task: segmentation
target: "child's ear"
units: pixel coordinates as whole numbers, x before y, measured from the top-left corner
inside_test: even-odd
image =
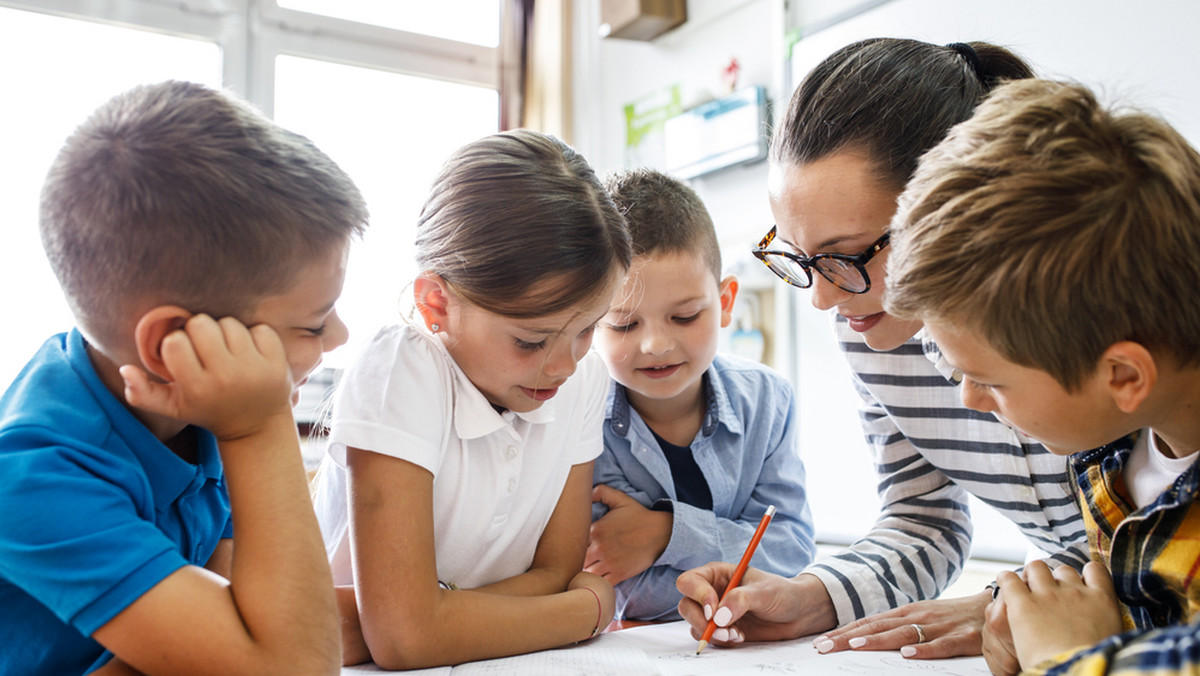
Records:
[[[1101,356],[1100,367],[1108,389],[1119,410],[1125,413],[1134,413],[1151,393],[1157,380],[1157,366],[1153,355],[1141,344],[1131,341],[1123,341],[1111,345]]]
[[[445,280],[433,272],[423,272],[416,279],[413,284],[415,305],[426,326],[430,331],[435,333],[448,326],[448,311],[450,299],[450,292]]]
[[[165,305],[156,307],[143,314],[135,326],[134,335],[138,357],[145,369],[166,381],[170,380],[170,375],[163,362],[161,351],[162,342],[166,336],[183,327],[194,314],[178,306]]]
[[[723,328],[729,326],[732,320],[732,312],[735,300],[739,289],[739,285],[735,276],[730,275],[722,279],[719,285],[721,312],[721,319],[720,326]]]

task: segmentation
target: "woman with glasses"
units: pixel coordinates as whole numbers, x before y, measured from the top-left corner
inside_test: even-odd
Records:
[[[717,605],[733,567],[714,563],[682,574],[677,584],[685,596],[679,610],[698,633],[711,616],[717,619],[717,637],[727,643],[818,635],[814,644],[820,652],[848,649],[898,650],[907,658],[931,658],[980,654],[984,609],[992,599],[990,589],[962,599],[934,600],[959,574],[970,551],[972,532],[967,499],[970,492],[1011,519],[1035,546],[1051,555],[1051,564],[1081,567],[1087,560],[1086,534],[1067,479],[1065,461],[995,418],[963,407],[957,377],[916,323],[890,317],[882,308],[889,225],[899,195],[922,154],[942,139],[951,126],[967,118],[985,94],[1001,80],[1033,76],[1029,67],[1009,51],[986,43],[939,45],[903,39],[871,39],[846,46],[817,66],[797,88],[772,141],[768,190],[775,223],[753,253],[784,281],[807,291],[815,308],[832,311],[833,325],[863,401],[860,416],[877,471],[882,508],[874,527],[848,549],[815,563],[795,578],[775,577],[751,568],[739,586]]]

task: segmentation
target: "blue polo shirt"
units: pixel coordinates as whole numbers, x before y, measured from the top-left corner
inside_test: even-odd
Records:
[[[1,674],[83,674],[105,664],[111,657],[90,635],[164,578],[187,564],[206,564],[221,538],[232,536],[229,501],[215,439],[209,432],[194,427],[199,452],[197,465],[185,462],[164,445],[103,385],[90,362],[82,335],[76,330],[50,338],[0,399],[0,668]]]

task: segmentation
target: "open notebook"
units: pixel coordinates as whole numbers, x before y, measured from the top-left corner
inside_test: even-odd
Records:
[[[745,674],[803,674],[807,676],[853,676],[857,674],[942,674],[952,676],[986,676],[990,674],[982,657],[919,661],[905,659],[896,652],[846,652],[821,655],[811,645],[811,639],[782,642],[748,644],[735,648],[710,647],[696,656],[697,643],[683,621],[639,627],[603,634],[588,642],[572,647],[492,660],[473,662],[453,667],[402,672],[423,675],[453,674],[457,676],[519,674],[523,676],[675,676],[711,674],[734,676]],[[389,673],[372,666],[343,667],[343,676],[365,673]]]

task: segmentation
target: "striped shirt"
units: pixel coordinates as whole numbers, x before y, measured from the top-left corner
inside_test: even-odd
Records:
[[[846,550],[814,563],[804,571],[821,578],[834,602],[839,625],[917,600],[936,598],[959,574],[969,553],[972,534],[967,492],[974,495],[1014,522],[1028,539],[1041,550],[1052,553],[1050,565],[1066,563],[1080,570],[1088,558],[1086,532],[1067,475],[1067,458],[1054,455],[990,415],[965,408],[952,369],[933,344],[919,334],[895,350],[880,352],[870,349],[844,318],[835,315],[835,330],[842,350],[849,362],[862,403],[859,414],[878,476],[881,513],[870,531]]]
[[[1200,561],[1200,507],[1195,502],[1200,486],[1200,465],[1194,464],[1180,475],[1153,503],[1134,509],[1127,496],[1124,470],[1137,437],[1132,435],[1107,446],[1072,456],[1072,473],[1079,490],[1093,558],[1106,564],[1112,574],[1114,586],[1121,603],[1125,631],[1090,647],[1053,658],[1026,672],[1033,674],[1102,674],[1111,673],[1196,674],[1200,670],[1200,583],[1195,579]]]

